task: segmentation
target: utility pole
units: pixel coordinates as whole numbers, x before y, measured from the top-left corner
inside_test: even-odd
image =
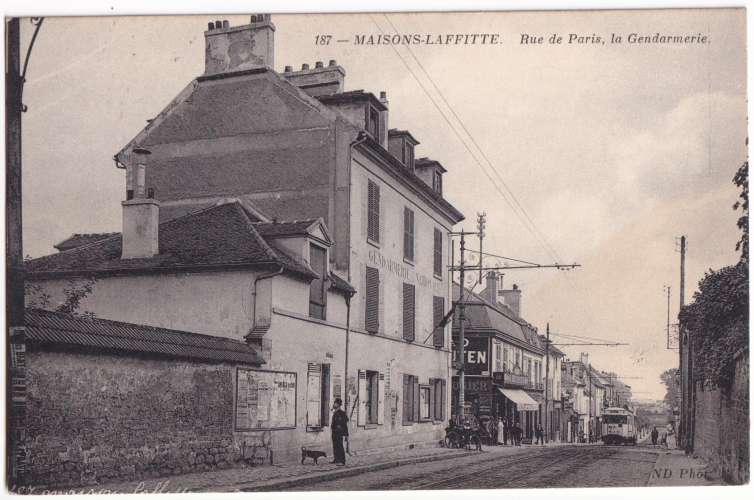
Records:
[[[465,316],[464,293],[465,265],[464,261],[465,255],[465,232],[461,231],[460,248],[460,287],[458,304],[457,305],[459,313],[459,342],[457,351],[458,353],[458,378],[459,382],[458,401],[458,410],[457,415],[462,418],[464,409],[465,397],[465,380],[464,375],[465,355],[464,351],[465,333]]]
[[[667,345],[667,349],[672,349],[671,345],[670,328],[670,306],[671,286],[665,286],[667,294],[667,318],[666,331]]]
[[[551,431],[550,427],[549,402],[549,355],[550,333],[549,321],[546,326],[545,356],[546,371],[545,384],[545,442],[549,442],[549,439]]]
[[[483,241],[485,234],[484,232],[486,220],[486,212],[482,212],[477,214],[479,246],[479,272],[478,283],[481,285],[483,281]]]

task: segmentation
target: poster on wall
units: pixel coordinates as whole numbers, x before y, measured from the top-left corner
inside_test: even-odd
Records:
[[[295,428],[296,410],[296,374],[292,372],[263,371],[239,368],[237,372],[237,390],[235,418],[235,425],[237,431],[254,430],[262,430]]]

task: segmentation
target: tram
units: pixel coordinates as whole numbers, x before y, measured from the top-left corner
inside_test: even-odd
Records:
[[[603,410],[602,423],[602,440],[605,445],[616,444],[630,444],[635,445],[637,440],[637,433],[635,423],[635,416],[631,411],[618,407],[611,407]]]

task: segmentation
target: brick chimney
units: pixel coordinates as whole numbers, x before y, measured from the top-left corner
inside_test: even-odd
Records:
[[[486,275],[486,287],[482,293],[482,297],[487,301],[492,304],[497,304],[498,289],[498,285],[499,281],[497,273],[494,271],[489,271]]]
[[[315,62],[314,68],[310,68],[308,64],[303,64],[302,69],[294,72],[292,66],[286,66],[282,75],[285,79],[308,94],[314,97],[325,95],[331,95],[343,92],[344,86],[345,70],[334,60],[330,60],[326,67],[322,61]]]
[[[228,21],[217,21],[208,23],[208,29],[205,33],[205,75],[222,73],[262,67],[274,68],[274,37],[275,27],[272,22],[269,14],[257,14],[251,16],[251,24],[239,26],[230,27]]]
[[[127,199],[122,202],[122,259],[145,258],[151,258],[159,253],[158,233],[159,227],[159,202],[154,199],[151,189],[147,190],[145,186],[146,158],[150,153],[147,149],[133,148],[134,164],[130,169],[131,173],[127,190]]]
[[[510,290],[499,290],[499,296],[501,296],[505,305],[506,305],[513,311],[516,316],[521,317],[521,291],[515,283]]]

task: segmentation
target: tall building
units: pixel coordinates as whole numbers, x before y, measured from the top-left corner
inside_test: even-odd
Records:
[[[419,141],[408,131],[389,128],[389,105],[385,91],[378,96],[364,90],[346,91],[345,70],[333,60],[279,72],[274,69],[275,26],[268,15],[253,15],[249,25],[230,27],[227,22],[210,23],[205,35],[206,71],[192,81],[115,155],[116,166],[125,170],[123,234],[76,238],[89,244],[62,243],[60,253],[31,264],[38,282],[46,281],[59,296],[63,276],[93,271],[98,280],[82,304],[101,318],[214,335],[245,341],[264,356],[264,366],[238,367],[234,383],[236,414],[231,432],[237,444],[269,432],[276,456],[293,458],[302,446],[329,448],[328,412],[334,397],[342,397],[351,420],[351,446],[358,451],[436,442],[442,438],[450,404],[450,340],[444,328],[437,328],[451,302],[449,274],[449,232],[464,216],[443,197],[443,164],[430,158],[416,158]],[[259,387],[275,387],[287,373],[285,389],[295,389],[294,413],[284,419],[260,418],[256,406],[267,397]],[[244,254],[243,241],[259,249],[252,257]],[[191,225],[193,218],[217,217],[210,223]],[[222,253],[222,267],[204,260]],[[177,239],[173,226],[178,224],[187,231]],[[96,259],[96,269],[86,268],[90,263],[82,254]],[[185,258],[194,268],[182,270]]]

